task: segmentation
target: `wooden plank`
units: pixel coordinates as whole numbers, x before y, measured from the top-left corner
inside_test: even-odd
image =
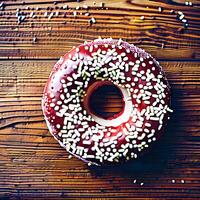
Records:
[[[152,149],[147,156],[141,158],[134,162],[121,166],[96,168],[88,168],[86,164],[75,158],[68,159],[68,154],[62,149],[48,132],[41,111],[41,98],[44,85],[48,77],[55,60],[49,61],[32,60],[28,61],[13,61],[0,61],[0,196],[4,199],[91,199],[99,200],[114,199],[199,199],[200,195],[199,187],[200,185],[200,139],[200,71],[199,62],[172,62],[162,61],[161,64],[165,71],[172,88],[172,106],[175,110],[166,132],[162,139]],[[177,181],[172,184],[172,180]],[[143,187],[139,184],[143,182]],[[137,182],[133,183],[136,178]]]
[[[0,59],[13,58],[20,58],[24,59],[31,58],[58,58],[63,55],[73,47],[87,40],[94,40],[98,35],[104,38],[109,37],[118,38],[120,37],[131,43],[135,44],[149,52],[157,58],[168,59],[200,59],[199,45],[200,43],[199,30],[200,25],[199,2],[194,2],[194,6],[185,6],[184,1],[177,1],[158,0],[154,1],[140,0],[131,1],[111,0],[106,1],[105,7],[100,7],[100,1],[96,1],[94,6],[92,0],[80,2],[57,1],[55,6],[52,1],[46,0],[29,0],[24,2],[9,0],[5,2],[5,7],[0,16]],[[189,28],[182,30],[183,25],[177,18],[177,11],[183,11],[189,24]],[[16,9],[20,9],[21,13],[26,16],[25,21],[17,25]],[[85,3],[90,6],[89,10],[90,16],[85,16],[86,10],[82,7]],[[52,11],[54,14],[50,20],[44,16],[44,12],[48,12],[48,17]],[[96,23],[91,25],[88,22],[93,16],[96,20]],[[63,5],[69,5],[69,10],[63,10]],[[162,12],[157,11],[159,6],[163,8]],[[77,11],[77,15],[75,18],[72,12]],[[176,13],[171,13],[172,8]],[[139,19],[144,15],[144,20]],[[81,8],[76,10],[77,5]],[[25,8],[29,5],[29,9]]]

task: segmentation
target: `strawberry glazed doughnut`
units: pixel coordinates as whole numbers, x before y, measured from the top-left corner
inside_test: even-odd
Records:
[[[158,62],[149,54],[137,47],[121,40],[105,39],[98,39],[91,42],[85,43],[73,49],[58,61],[55,65],[52,71],[45,87],[42,103],[43,112],[50,132],[67,151],[86,162],[98,165],[112,163],[121,162],[138,157],[144,149],[148,148],[152,142],[159,138],[163,131],[171,111],[170,107],[170,88],[162,69]],[[106,87],[110,85],[114,86],[121,93],[123,104],[123,108],[121,112],[108,118],[104,118],[95,113],[90,104],[91,97],[95,91],[102,87]]]

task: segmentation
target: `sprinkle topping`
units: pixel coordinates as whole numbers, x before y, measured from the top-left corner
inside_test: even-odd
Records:
[[[122,160],[128,160],[132,158],[137,158],[139,152],[148,147],[151,142],[156,141],[158,135],[162,130],[168,115],[172,111],[169,107],[169,86],[159,65],[151,56],[142,50],[121,40],[105,39],[100,38],[92,42],[88,43],[72,49],[68,56],[61,58],[55,66],[54,70],[46,87],[43,99],[43,109],[48,122],[50,131],[54,134],[66,149],[71,153],[90,163],[97,164],[108,162],[119,162]],[[84,105],[84,99],[90,86],[97,81],[104,82],[106,81],[117,86],[122,92],[124,97],[125,105],[129,105],[128,110],[124,109],[124,117],[118,117],[115,122],[108,120],[104,124],[88,112]],[[56,124],[52,130],[53,124]],[[126,114],[130,111],[130,115]],[[53,120],[52,116],[56,117]]]

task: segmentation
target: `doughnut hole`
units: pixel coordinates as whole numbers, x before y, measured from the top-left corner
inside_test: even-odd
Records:
[[[123,95],[120,89],[115,85],[108,81],[104,81],[99,82],[96,82],[91,85],[88,89],[85,101],[85,107],[88,112],[101,118],[106,119],[112,119],[116,118],[121,115],[124,109],[124,104]]]

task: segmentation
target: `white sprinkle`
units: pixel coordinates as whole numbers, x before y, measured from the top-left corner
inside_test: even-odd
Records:
[[[104,7],[104,3],[102,2],[100,2],[100,7]]]
[[[149,133],[150,131],[149,130],[145,128],[144,131],[144,132]]]
[[[55,103],[51,103],[50,106],[51,107],[55,107]]]
[[[136,59],[137,57],[137,53],[135,51],[134,56]]]
[[[126,79],[129,83],[131,81],[131,77],[127,77]]]
[[[74,16],[77,16],[77,12],[75,10],[73,13]]]
[[[181,183],[183,183],[184,185],[185,182],[182,178]]]
[[[147,135],[147,138],[153,137],[154,135],[154,133],[150,133],[152,134]]]
[[[50,98],[54,98],[55,97],[53,93],[51,93],[50,96]]]
[[[146,134],[144,133],[140,136],[138,136],[138,140],[143,140],[145,138]]]
[[[192,2],[188,2],[189,5],[192,6]]]
[[[181,21],[184,17],[184,15],[180,15],[179,18]]]
[[[87,46],[84,47],[86,51],[87,50],[90,48]]]
[[[122,39],[120,38],[117,43],[118,46],[120,46],[122,42]]]
[[[91,45],[89,49],[89,52],[92,52],[93,50],[93,45]]]
[[[150,127],[151,127],[151,124],[147,122],[146,124],[145,122],[145,126]],[[148,137],[148,136],[147,135],[147,137]]]
[[[154,61],[149,61],[149,65],[150,63],[152,66],[153,62]]]
[[[142,66],[145,67],[147,65],[144,63],[142,63]]]
[[[31,12],[30,15],[30,16],[32,19],[34,15],[35,17],[35,13],[33,12]]]
[[[45,12],[44,15],[44,17],[47,17],[48,13],[49,12]]]
[[[56,18],[59,14],[59,11],[58,10],[55,14]]]
[[[96,20],[93,16],[89,21],[89,22],[94,24],[95,22],[96,24]]]
[[[56,111],[60,110],[59,109],[59,106],[55,106],[54,109]]]
[[[173,178],[172,183],[175,183],[175,180]]]
[[[65,98],[66,97],[62,94],[61,93],[60,97],[63,101]]]
[[[141,89],[143,88],[143,85],[141,84],[140,83],[138,87]]]
[[[51,12],[48,18],[50,20],[53,16],[54,14],[55,13]]]
[[[68,9],[68,5],[63,5],[63,9]]]
[[[146,18],[143,16],[141,16],[140,19],[143,20]]]
[[[91,142],[88,140],[83,140],[83,144],[87,145],[91,145]]]
[[[143,102],[148,105],[150,104],[150,101],[146,100]]]
[[[161,12],[163,11],[163,8],[162,7],[158,7],[158,11]]]
[[[75,81],[75,84],[82,86],[83,84],[83,82],[77,81]]]
[[[174,111],[168,107],[167,110],[167,111],[172,112]]]
[[[124,57],[123,59],[124,61],[128,61],[128,57]]]
[[[150,120],[157,121],[159,121],[159,118],[157,117],[150,117]]]
[[[182,22],[185,23],[188,21],[186,19],[182,19]]]
[[[61,105],[62,103],[62,101],[57,101],[57,105]]]
[[[179,11],[178,12],[179,15],[183,15],[183,12]]]
[[[61,126],[62,125],[58,124],[56,126],[59,130]]]
[[[144,60],[144,58],[142,57],[140,57],[140,61],[143,62]]]
[[[61,79],[61,83],[65,83],[66,81],[63,79]]]
[[[85,5],[84,3],[83,7],[84,9],[88,9],[88,5]]]
[[[148,143],[151,143],[153,141],[150,139],[148,139]]]
[[[88,12],[87,12],[83,15],[88,16],[91,14]]]
[[[70,86],[72,85],[72,82],[69,82],[65,85]]]
[[[68,119],[68,117],[65,117],[64,120],[63,124],[64,122],[64,125],[67,125]]]

